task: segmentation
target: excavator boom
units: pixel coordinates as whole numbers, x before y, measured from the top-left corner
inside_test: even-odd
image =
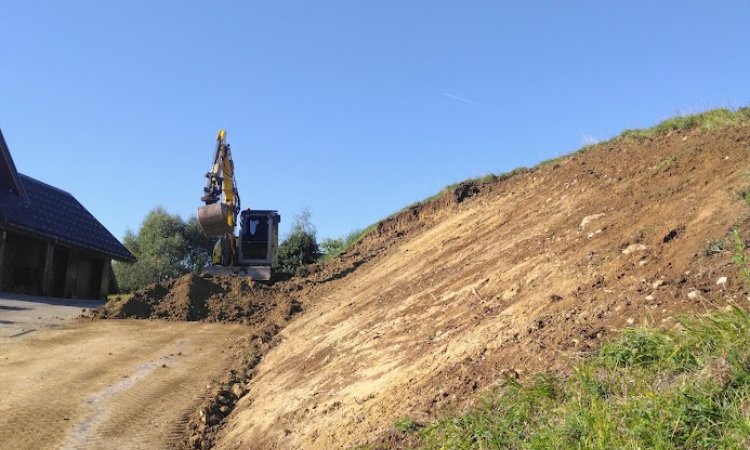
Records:
[[[240,201],[234,175],[234,164],[232,159],[230,146],[226,142],[226,130],[220,130],[217,135],[216,149],[211,171],[206,174],[207,181],[204,190],[204,195],[200,198],[206,205],[198,209],[198,220],[207,236],[220,236],[233,234],[240,208]]]

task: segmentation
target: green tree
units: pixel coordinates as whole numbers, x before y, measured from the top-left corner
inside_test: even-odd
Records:
[[[128,229],[123,240],[124,245],[135,255],[138,261],[132,264],[117,263],[112,266],[121,291],[132,291],[152,283],[180,276],[191,271],[198,271],[206,264],[211,246],[209,238],[205,236],[196,218],[192,217],[186,222],[178,215],[173,215],[158,206],[147,214],[137,234]]]
[[[276,271],[283,276],[303,275],[305,272],[305,266],[313,263],[320,257],[320,250],[316,238],[316,229],[311,223],[309,210],[305,209],[295,217],[291,230],[288,235],[279,246],[278,250]]]
[[[345,244],[344,238],[326,238],[321,241],[320,246],[321,253],[323,258],[326,259],[331,257],[331,255],[336,255],[342,252],[344,248]]]

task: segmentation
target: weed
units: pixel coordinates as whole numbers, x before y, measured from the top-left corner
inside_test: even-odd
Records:
[[[733,232],[734,246],[733,259],[739,268],[741,278],[746,285],[746,286],[750,287],[750,269],[747,258],[745,254],[746,245],[744,240],[741,236],[737,227],[733,227]]]
[[[401,433],[406,434],[411,433],[415,431],[419,428],[419,424],[408,417],[404,416],[396,420],[393,425],[396,430]]]
[[[750,186],[748,186],[738,192],[739,197],[744,201],[746,205],[750,205]]]
[[[697,129],[703,131],[709,131],[741,125],[750,122],[750,108],[745,107],[734,110],[724,108],[711,110],[697,114],[679,116],[665,120],[653,127],[644,129],[635,129],[625,130],[617,139],[632,139],[639,141],[661,135],[665,135],[675,131],[685,131]]]
[[[107,299],[107,301],[116,300],[116,299],[125,301],[128,300],[133,297],[133,293],[125,293],[121,294],[108,294]]]
[[[671,167],[673,163],[677,161],[676,157],[672,156],[672,157],[665,158],[665,159],[661,161],[655,166],[650,169],[656,173],[658,173],[663,172],[667,170]]]
[[[724,239],[717,239],[719,240],[710,241],[707,246],[707,247],[704,251],[705,256],[709,256],[721,253],[725,250],[726,242]]]

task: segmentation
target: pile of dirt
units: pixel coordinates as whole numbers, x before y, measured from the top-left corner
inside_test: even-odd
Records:
[[[411,207],[383,222],[344,255],[329,264],[312,268],[299,293],[305,312],[278,334],[278,344],[265,353],[248,388],[251,394],[240,399],[216,442],[219,448],[343,448],[361,444],[393,446],[392,425],[400,416],[424,423],[442,415],[471,406],[479,394],[505,376],[524,378],[540,370],[565,371],[624,327],[643,325],[679,328],[679,315],[712,311],[730,302],[748,306],[747,291],[732,260],[735,225],[745,239],[750,237],[750,211],[743,197],[750,191],[750,126],[710,131],[677,131],[642,139],[622,139],[604,143],[570,157],[491,183],[461,185],[440,195],[436,200]]]
[[[245,324],[243,341],[225,375],[211,383],[206,394],[199,399],[194,413],[189,415],[182,444],[184,448],[203,449],[211,447],[215,436],[233,410],[238,400],[247,393],[247,386],[254,374],[254,367],[261,359],[263,354],[276,344],[274,338],[292,317],[302,311],[300,299],[305,293],[304,282],[298,280],[269,284],[257,283],[247,278],[228,276],[204,276],[186,275],[180,278],[152,285],[137,291],[130,297],[117,297],[91,313],[91,317],[106,319],[159,319],[179,321],[232,322]]]
[[[248,278],[225,276],[206,276],[186,275],[180,278],[152,285],[137,291],[130,297],[116,297],[94,313],[100,318],[154,318],[187,321],[232,322],[250,324],[271,321],[282,325],[294,314],[302,310],[299,298],[302,285],[293,282],[279,283],[268,285],[254,282]]]

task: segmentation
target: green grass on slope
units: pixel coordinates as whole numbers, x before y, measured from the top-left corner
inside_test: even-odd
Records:
[[[527,385],[509,379],[479,406],[463,416],[444,419],[419,431],[423,449],[750,449],[750,314],[737,307],[683,322],[683,331],[667,332],[644,328],[627,330],[614,342],[604,344],[596,354],[578,366],[570,377],[562,379],[543,373]]]
[[[711,110],[697,114],[680,116],[668,119],[651,128],[624,131],[620,136],[622,138],[634,138],[638,140],[659,135],[667,134],[674,131],[685,130],[692,130],[697,129],[703,131],[711,131],[740,125],[750,121],[750,108],[747,107],[734,110],[724,108]]]

